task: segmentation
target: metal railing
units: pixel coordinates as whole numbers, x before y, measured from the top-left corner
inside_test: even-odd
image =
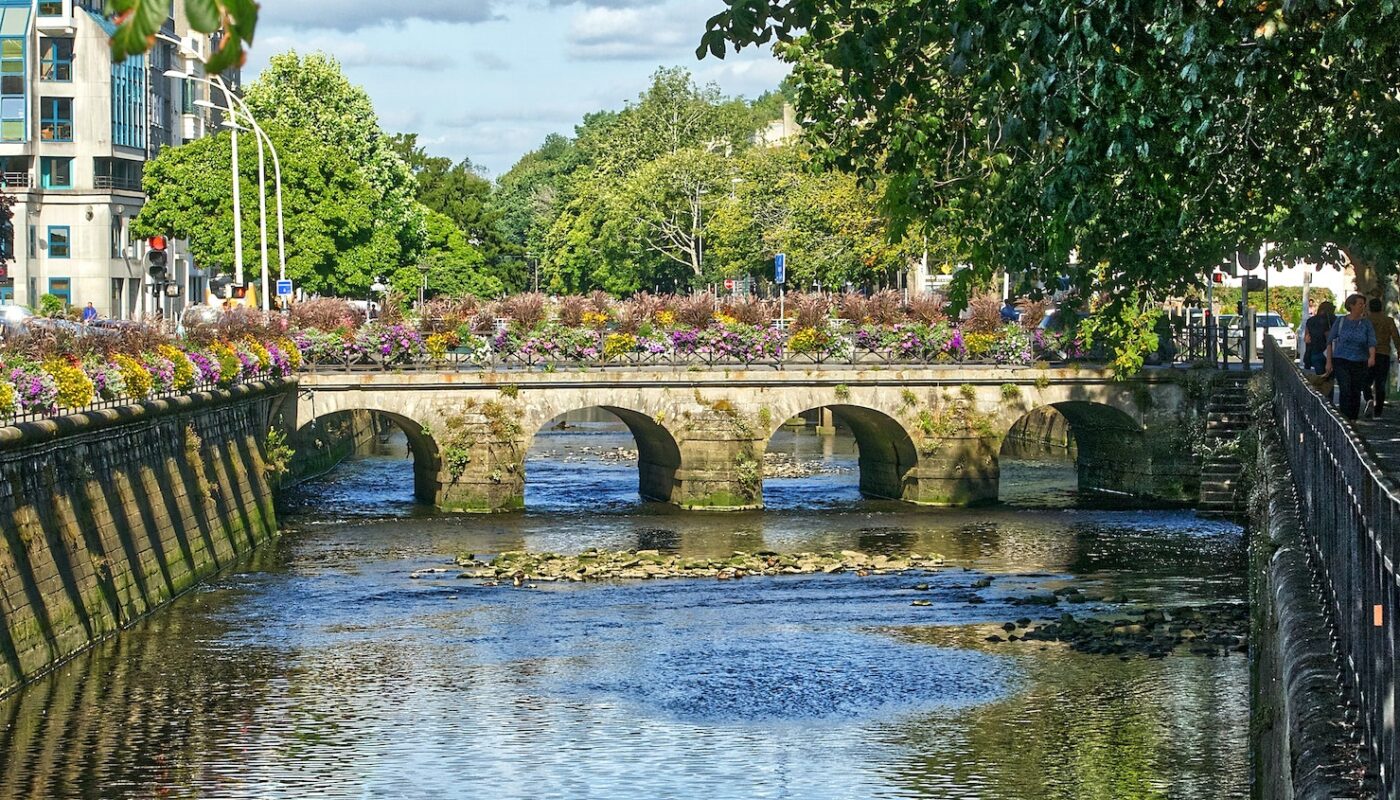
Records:
[[[1276,413],[1285,449],[1301,496],[1307,538],[1322,578],[1347,679],[1370,748],[1381,773],[1382,797],[1396,797],[1400,789],[1400,739],[1397,735],[1396,658],[1400,629],[1395,616],[1400,609],[1400,550],[1400,486],[1381,469],[1354,428],[1307,382],[1300,371],[1271,339],[1266,344],[1265,369],[1272,380]]]
[[[142,191],[141,179],[118,176],[96,175],[94,179],[94,188],[101,190]]]
[[[78,407],[58,407],[48,410],[20,410],[9,416],[0,415],[0,427],[86,413],[99,410],[125,407],[153,400],[165,399],[229,388],[229,386],[255,383],[261,381],[279,379],[270,371],[264,371],[250,377],[243,377],[231,384],[222,384],[202,382],[190,388],[153,391],[145,397],[137,397],[126,394],[106,399],[98,399],[91,403]]]
[[[31,174],[26,171],[7,171],[0,173],[0,181],[6,188],[30,188],[32,181]]]

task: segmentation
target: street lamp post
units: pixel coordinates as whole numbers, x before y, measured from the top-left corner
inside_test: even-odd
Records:
[[[216,74],[211,80],[185,72],[171,70],[164,73],[167,77],[191,80],[219,89],[225,97],[226,106],[219,106],[208,101],[196,101],[197,105],[227,111],[231,123],[235,169],[237,162],[237,121],[240,111],[256,135],[259,147],[260,217],[262,229],[261,239],[262,253],[262,304],[265,311],[269,309],[270,297],[268,289],[266,202],[266,182],[263,145],[271,154],[273,163],[276,211],[278,230],[279,278],[286,280],[286,257],[282,183],[279,155],[271,139],[261,127],[244,100],[231,91],[221,77]],[[242,284],[241,255],[241,216],[238,203],[238,183],[235,179],[235,237],[238,241],[238,282]]]

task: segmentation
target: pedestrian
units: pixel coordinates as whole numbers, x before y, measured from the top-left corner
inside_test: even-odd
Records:
[[[1344,305],[1348,315],[1337,319],[1328,337],[1326,372],[1335,374],[1339,390],[1339,410],[1347,420],[1356,421],[1360,414],[1361,396],[1371,368],[1375,367],[1377,340],[1375,331],[1367,315],[1368,305],[1366,298],[1358,293],[1348,297]]]
[[[1369,383],[1374,418],[1380,418],[1383,413],[1387,392],[1393,355],[1400,350],[1400,332],[1394,319],[1383,312],[1383,302],[1378,298],[1372,298],[1369,303],[1370,319],[1377,339],[1375,364],[1371,370]]]
[[[1000,312],[1000,316],[1003,323],[1010,323],[1019,321],[1020,317],[1020,312],[1016,307],[1013,299],[1009,297],[1005,299],[1004,304]]]
[[[92,302],[88,302],[82,313],[81,320],[83,324],[91,324],[97,319],[98,314]]]
[[[1327,338],[1336,320],[1334,303],[1325,300],[1318,308],[1317,314],[1309,317],[1304,327],[1304,366],[1318,375],[1325,374]]]

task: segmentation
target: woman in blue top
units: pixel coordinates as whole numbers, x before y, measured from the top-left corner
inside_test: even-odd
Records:
[[[1377,339],[1374,329],[1367,315],[1367,299],[1359,294],[1352,294],[1345,303],[1348,314],[1337,319],[1328,336],[1326,373],[1335,373],[1340,393],[1339,408],[1345,419],[1355,421],[1359,416],[1362,392],[1370,369],[1375,364]]]

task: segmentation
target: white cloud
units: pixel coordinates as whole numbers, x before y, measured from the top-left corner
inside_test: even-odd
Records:
[[[510,69],[511,63],[507,60],[498,54],[490,51],[479,50],[471,53],[471,59],[475,64],[483,69],[494,71],[505,71]]]
[[[673,12],[658,8],[645,9],[628,8],[588,7],[572,19],[567,39],[569,57],[578,60],[645,60],[672,59],[679,53],[684,53],[690,37],[689,20]]]
[[[405,69],[432,72],[446,71],[457,63],[448,55],[422,51],[409,51],[387,48],[354,38],[321,35],[296,37],[284,36],[274,36],[259,41],[260,51],[268,53],[295,50],[301,53],[322,51],[333,56],[345,66],[360,66]]]
[[[414,0],[408,3],[387,3],[379,0],[282,0],[263,4],[260,23],[272,27],[282,26],[300,29],[330,29],[351,32],[375,26],[399,26],[409,20],[420,20],[435,23],[480,23],[499,18],[496,0]]]

